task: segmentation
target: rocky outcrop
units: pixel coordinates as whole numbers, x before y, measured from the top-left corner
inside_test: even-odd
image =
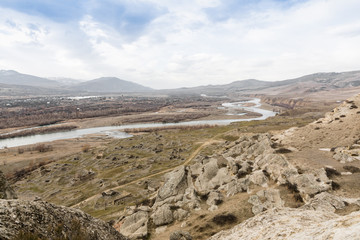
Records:
[[[159,232],[166,226],[174,222],[186,220],[193,210],[198,210],[205,207],[210,211],[216,211],[227,198],[241,192],[247,192],[249,196],[249,202],[252,206],[252,212],[257,215],[268,209],[285,206],[277,187],[284,184],[290,186],[300,200],[307,203],[318,194],[331,189],[332,183],[328,178],[324,169],[311,170],[301,173],[281,154],[276,153],[269,133],[238,138],[236,142],[227,142],[223,144],[222,149],[211,156],[200,157],[195,160],[192,166],[181,166],[166,175],[164,184],[159,188],[150,211],[148,221],[144,213],[141,220],[137,220],[139,209],[136,209],[123,220],[120,232],[132,238],[136,238],[147,233],[147,223],[150,219]],[[141,234],[137,231],[141,224]],[[314,203],[312,208],[316,209]]]
[[[315,196],[310,202],[300,208],[310,210],[324,211],[329,212],[334,212],[341,209],[345,208],[348,203],[345,200],[338,196],[336,196],[326,192],[324,192]]]
[[[164,204],[155,211],[151,217],[152,218],[154,223],[156,226],[160,226],[168,224],[173,222],[174,220],[173,212],[172,212],[169,204]]]
[[[268,189],[266,190],[262,190],[251,196],[250,197],[248,201],[250,203],[253,205],[252,210],[252,212],[256,215],[268,209],[274,208],[276,207],[280,207],[284,206],[284,202],[281,199],[280,195],[280,191],[277,189]]]
[[[346,163],[360,160],[360,140],[357,140],[355,143],[348,147],[338,147],[334,149],[334,153],[333,158],[340,162],[341,163]]]
[[[323,168],[324,174],[321,176],[316,176],[318,175],[312,173],[308,173],[293,175],[289,178],[289,182],[294,186],[296,186],[297,189],[304,200],[307,201],[312,197],[319,193],[330,190],[332,188],[331,185],[331,180],[329,180],[325,174],[325,170]]]
[[[0,200],[0,233],[1,239],[11,239],[18,235],[20,231],[27,233],[35,233],[40,239],[72,239],[76,236],[80,236],[86,239],[102,240],[123,240],[127,239],[108,224],[101,220],[94,218],[87,214],[79,210],[60,206],[41,201]]]
[[[165,180],[166,178],[165,184],[159,189],[157,197],[157,202],[162,201],[170,197],[175,196],[179,194],[183,194],[185,190],[188,186],[187,177],[187,172],[184,166],[180,166],[169,174],[165,175]]]
[[[125,218],[123,222],[120,227],[120,231],[123,235],[132,239],[139,239],[146,237],[148,234],[148,221],[149,215],[147,211],[139,211]]]
[[[5,177],[3,173],[0,170],[0,199],[16,199],[17,197],[16,193],[15,192],[12,188],[7,182]]]
[[[222,231],[209,238],[209,240],[235,240],[240,239],[244,240],[261,239],[267,239],[278,240],[286,239],[290,240],[305,239],[330,239],[337,240],[360,239],[360,212],[358,211],[346,216],[339,216],[330,212],[285,208],[274,208],[253,217],[249,219],[233,228],[229,230]]]

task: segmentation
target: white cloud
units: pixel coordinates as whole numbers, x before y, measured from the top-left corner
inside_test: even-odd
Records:
[[[259,3],[256,8],[250,10],[243,15],[239,13],[231,15],[228,19],[217,21],[212,20],[203,9],[222,5],[220,0],[206,1],[202,0],[192,1],[162,1],[148,0],[160,8],[169,10],[150,22],[140,36],[131,40],[115,29],[86,15],[79,22],[65,23],[55,23],[39,17],[30,16],[6,9],[0,9],[0,68],[17,70],[26,73],[43,76],[63,76],[87,79],[103,76],[114,76],[158,88],[162,88],[224,83],[247,78],[256,78],[264,80],[280,80],[320,71],[344,71],[357,69],[360,61],[360,16],[357,11],[360,7],[360,2],[353,0],[314,0],[285,7],[265,1]]]

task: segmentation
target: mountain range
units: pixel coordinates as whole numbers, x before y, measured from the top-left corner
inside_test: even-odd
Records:
[[[297,96],[312,96],[316,95],[320,92],[325,92],[352,91],[360,89],[360,71],[343,72],[337,73],[333,72],[327,73],[317,73],[292,79],[277,81],[263,81],[254,79],[250,79],[237,81],[227,84],[211,85],[186,88],[156,90],[133,82],[124,80],[114,77],[103,77],[88,81],[81,81],[69,78],[43,78],[31,75],[19,73],[13,70],[0,70],[0,84],[7,84],[5,85],[0,85],[0,92],[6,94],[5,92],[33,94],[42,94],[46,92],[51,94],[80,92],[83,93],[150,93],[181,94],[195,94],[218,95],[224,95],[233,93],[245,95],[261,94],[266,95]]]

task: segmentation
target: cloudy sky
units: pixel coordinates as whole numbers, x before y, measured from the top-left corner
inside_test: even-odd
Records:
[[[156,88],[173,88],[177,87],[227,83],[237,80],[252,78],[263,80],[281,80],[317,72],[347,71],[360,70],[360,0],[354,0],[30,0],[0,0],[0,69],[10,69],[29,74],[45,77],[68,77],[88,80],[103,76],[113,76]]]

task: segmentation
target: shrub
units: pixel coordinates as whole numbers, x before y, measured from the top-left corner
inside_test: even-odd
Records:
[[[332,181],[331,186],[332,184],[332,189],[335,190],[336,190],[340,189],[340,185],[336,182]]]
[[[18,154],[23,154],[25,151],[23,148],[18,148]]]
[[[280,149],[276,149],[275,152],[276,153],[284,154],[292,152],[290,149],[284,148],[278,148]]]
[[[237,217],[235,215],[231,214],[220,214],[213,217],[212,221],[217,225],[222,225],[235,223],[237,221]]]
[[[339,176],[340,174],[336,169],[327,167],[325,169],[327,177],[330,178],[332,178],[334,176]]]
[[[343,168],[348,171],[352,173],[359,173],[360,172],[360,168],[354,166],[348,165],[350,166],[344,166]]]
[[[40,144],[36,146],[35,146],[34,150],[38,151],[39,152],[46,152],[54,150],[52,149],[54,148],[50,145]]]
[[[82,146],[82,152],[86,153],[87,152],[90,150],[90,145],[88,144],[86,144]]]

